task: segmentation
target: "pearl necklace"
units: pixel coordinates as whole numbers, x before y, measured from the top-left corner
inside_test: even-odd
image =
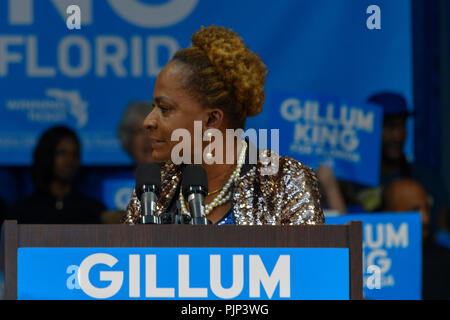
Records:
[[[205,215],[207,215],[216,207],[221,205],[225,203],[231,199],[231,190],[229,190],[232,184],[239,178],[241,169],[245,161],[247,145],[246,140],[242,140],[242,149],[238,159],[236,168],[235,169],[227,182],[213,201],[209,204],[205,205]],[[180,189],[179,198],[180,203],[181,207],[182,214],[190,214],[186,206],[184,197]]]

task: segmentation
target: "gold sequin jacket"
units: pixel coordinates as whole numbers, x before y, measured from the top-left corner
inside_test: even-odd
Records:
[[[273,225],[324,224],[324,216],[320,201],[320,195],[317,176],[313,170],[296,160],[286,157],[278,156],[278,170],[272,174],[267,174],[267,167],[260,161],[255,164],[244,164],[241,170],[240,178],[235,183],[232,190],[232,209],[235,225]],[[157,205],[157,215],[160,215],[166,211],[173,200],[178,197],[179,187],[181,180],[181,167],[169,162],[161,166],[162,187],[160,196]],[[134,190],[122,222],[128,224],[136,224],[140,219],[141,215],[140,211],[141,205]]]

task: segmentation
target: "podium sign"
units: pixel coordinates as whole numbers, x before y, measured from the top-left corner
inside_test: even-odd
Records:
[[[67,299],[71,300],[84,299],[230,299],[297,299],[349,299],[349,254],[347,248],[20,248],[18,252],[18,299]]]
[[[6,220],[3,225],[0,244],[0,275],[4,276],[4,299],[188,299],[206,299],[210,300],[229,299],[251,300],[320,299],[362,299],[362,222],[353,221],[345,225],[257,226],[136,225],[37,225],[19,224],[15,221]]]

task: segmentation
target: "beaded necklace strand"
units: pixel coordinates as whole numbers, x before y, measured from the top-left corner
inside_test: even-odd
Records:
[[[247,143],[242,139],[242,145],[243,143],[242,149],[237,162],[237,165],[227,182],[214,199],[211,203],[205,206],[205,215],[207,215],[216,207],[221,205],[225,203],[231,199],[231,190],[229,190],[232,184],[239,178],[241,169],[245,161],[246,151],[247,147]],[[182,214],[189,214],[182,191],[180,189],[179,198],[180,203],[181,207]]]

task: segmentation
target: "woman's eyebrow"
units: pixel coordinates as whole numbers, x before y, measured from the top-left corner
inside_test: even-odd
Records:
[[[177,103],[173,100],[168,97],[163,96],[159,96],[154,98],[155,102],[160,103],[161,101],[165,101],[175,105],[177,105]]]

